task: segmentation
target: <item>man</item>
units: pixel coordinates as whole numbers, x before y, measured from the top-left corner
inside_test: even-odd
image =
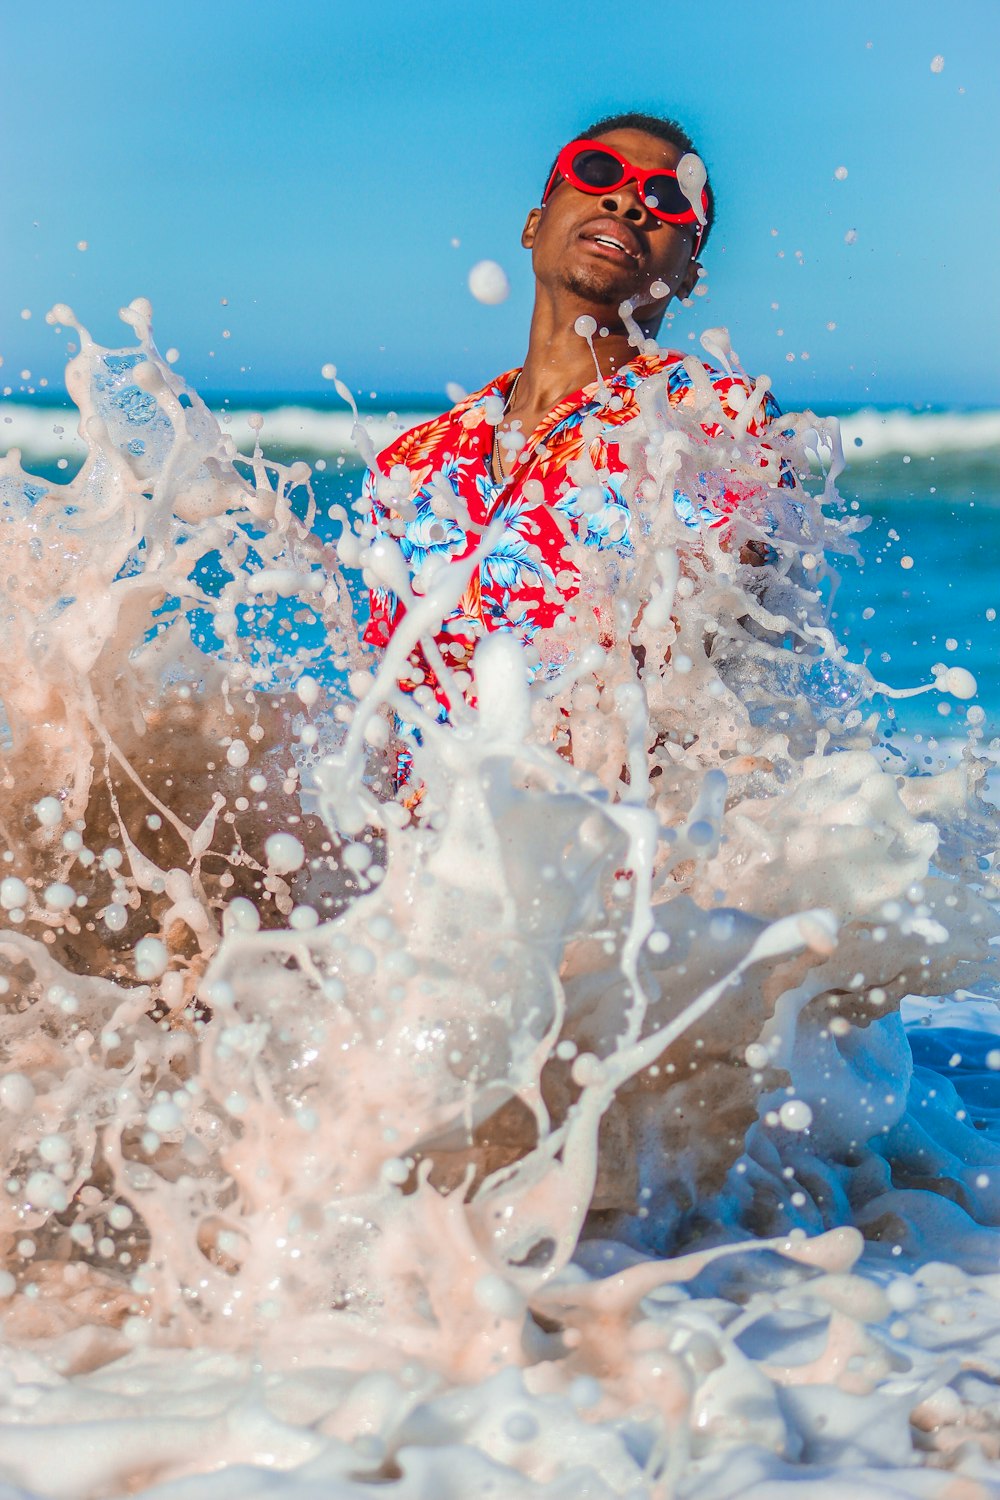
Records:
[[[441,416],[406,433],[384,451],[366,482],[374,530],[397,539],[417,593],[425,592],[439,566],[470,556],[489,526],[503,523],[502,536],[472,573],[464,593],[437,633],[438,670],[419,647],[409,657],[412,673],[400,685],[447,714],[449,688],[470,691],[476,642],[495,629],[516,632],[536,666],[545,663],[545,639],[577,593],[578,570],[566,557],[567,540],[625,552],[630,549],[630,514],[623,487],[626,469],[616,436],[638,413],[637,388],[649,376],[666,372],[670,403],[693,399],[692,383],[679,353],[660,350],[654,341],[671,300],[688,298],[697,282],[715,208],[712,192],[688,134],[674,121],[630,113],[598,120],[559,153],[538,207],[529,210],[521,242],[531,253],[537,288],[524,366],[501,375]],[[397,594],[376,586],[365,638],[373,647],[385,646],[406,610]],[[691,527],[724,525],[726,513],[679,494],[674,501]],[[748,389],[740,380],[708,372],[726,411],[734,417]],[[756,436],[779,411],[768,396],[750,433]]]
[[[397,667],[401,686],[426,713],[452,718],[460,695],[474,699],[476,646],[492,631],[511,632],[523,643],[528,669],[557,676],[574,636],[614,644],[614,553],[627,554],[632,546],[625,430],[638,414],[642,382],[656,375],[672,405],[696,401],[693,379],[678,353],[660,350],[653,341],[671,301],[694,291],[715,205],[689,136],[675,123],[642,114],[600,120],[559,152],[538,205],[527,216],[521,243],[531,251],[537,291],[524,363],[388,446],[367,478],[372,538],[396,538],[411,588],[373,587],[366,639],[376,649],[391,645],[410,608],[451,578],[456,603]],[[677,1203],[703,1179],[714,1189],[755,1113],[756,1100],[740,1048],[759,1034],[763,1006],[747,986],[714,1032],[700,1024],[697,1051],[678,1042],[668,1071],[655,1069],[611,1105],[601,1125],[600,1169],[589,1207],[613,1215],[635,1212],[641,1152],[628,1113],[652,1112],[646,1139],[664,1138],[663,1171],[678,1177]],[[623,865],[617,874],[599,957],[586,940],[566,946],[558,977],[566,989],[570,1041],[585,1039],[598,1002],[627,1009],[620,952],[605,941],[627,909],[617,899],[634,872]],[[529,1107],[514,1097],[476,1125],[468,1142],[428,1145],[437,1183],[461,1184],[471,1164],[479,1179],[530,1151],[538,1128]],[[471,994],[495,968],[504,989],[518,990],[506,952],[493,964],[494,893],[471,895],[459,877],[438,887],[482,941],[460,953]],[[553,748],[579,766],[605,765],[614,779],[627,768],[621,718],[589,729],[578,706],[570,717],[559,703],[550,725]],[[673,498],[696,546],[700,527],[724,527],[736,494],[715,502],[694,493]],[[544,1096],[553,1121],[564,1119],[574,1096],[570,1081],[555,1068],[545,1072]],[[703,1150],[692,1168],[687,1148],[693,1111],[711,1114],[718,1146]],[[736,419],[748,393],[742,381],[710,371],[709,378],[729,417]],[[677,1117],[661,1107],[658,1094],[675,1073],[685,1078]],[[423,787],[408,788],[408,754],[397,752],[397,777],[406,807],[416,809]],[[581,589],[580,543],[608,555]],[[516,883],[523,912],[544,907],[526,870]],[[679,1212],[658,1184],[657,1224],[670,1226]],[[588,617],[575,632],[571,620],[585,591]],[[423,920],[423,943],[438,946],[442,934]],[[380,576],[391,580],[398,557],[379,558]],[[753,435],[778,411],[767,397]],[[672,974],[670,997],[684,995]],[[686,907],[667,908],[683,923]]]

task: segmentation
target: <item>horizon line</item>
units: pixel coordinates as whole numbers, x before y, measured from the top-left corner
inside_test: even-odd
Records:
[[[911,398],[867,399],[862,396],[800,396],[786,390],[782,392],[782,411],[789,412],[812,410],[824,415],[871,410],[890,412],[904,410],[916,415],[923,413],[943,413],[970,414],[1000,410],[1000,394],[992,401],[973,402],[952,400],[920,401]],[[304,406],[320,411],[350,415],[350,407],[328,387],[320,388],[268,387],[246,390],[198,387],[186,382],[208,407],[214,409],[228,405],[236,410]],[[370,390],[353,391],[359,411],[382,414],[391,410],[421,413],[448,411],[452,403],[445,392],[403,389],[375,393],[374,400]],[[52,387],[28,392],[7,387],[0,393],[0,405],[77,409],[66,389]]]

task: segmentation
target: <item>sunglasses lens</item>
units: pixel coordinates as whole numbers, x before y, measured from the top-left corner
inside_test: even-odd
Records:
[[[579,152],[572,158],[572,169],[578,179],[588,187],[600,191],[617,185],[622,179],[623,169],[620,163],[612,156],[606,152],[598,149],[587,149]]]
[[[658,174],[649,178],[645,184],[644,199],[647,206],[656,213],[677,216],[691,213],[691,204],[684,194],[677,179],[672,176]]]

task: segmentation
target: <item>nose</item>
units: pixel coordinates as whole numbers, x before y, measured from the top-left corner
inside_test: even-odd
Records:
[[[601,200],[602,209],[639,225],[653,221],[653,216],[639,195],[636,182],[631,181],[605,194]]]

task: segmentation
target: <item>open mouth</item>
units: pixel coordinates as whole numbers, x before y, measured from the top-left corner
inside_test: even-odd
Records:
[[[592,242],[602,245],[611,249],[620,251],[634,260],[637,258],[634,253],[627,248],[624,244],[608,236],[600,235],[592,236]]]
[[[627,231],[621,230],[605,221],[601,228],[585,231],[582,236],[585,242],[591,245],[600,247],[601,251],[637,265],[639,259],[639,248],[632,237]]]

